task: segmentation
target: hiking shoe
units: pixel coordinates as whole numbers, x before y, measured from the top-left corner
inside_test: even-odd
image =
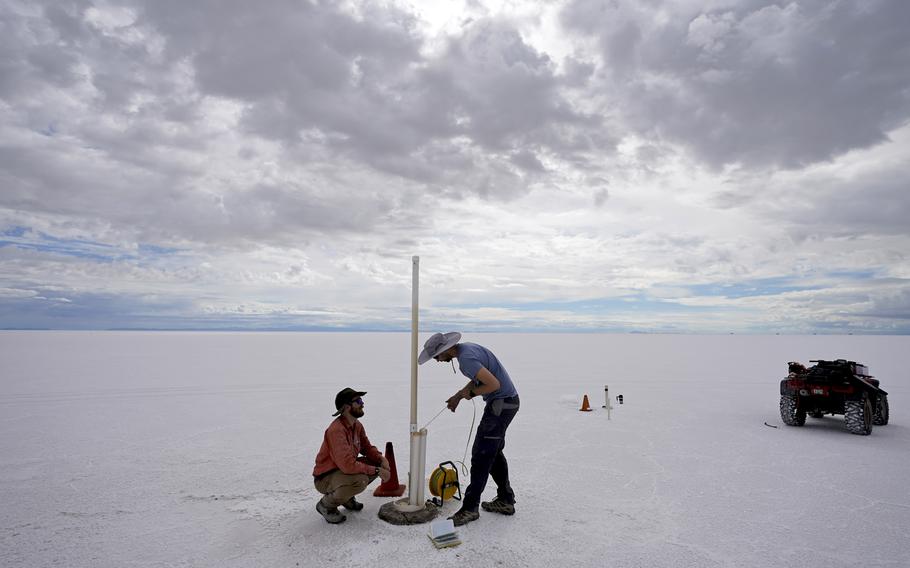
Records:
[[[476,511],[462,509],[457,512],[451,517],[448,518],[452,520],[455,526],[462,526],[479,518],[479,513]]]
[[[482,502],[481,506],[485,511],[498,513],[505,515],[513,515],[515,512],[514,504],[506,502],[498,498],[489,502]]]
[[[329,524],[338,524],[343,522],[346,520],[346,516],[340,513],[336,507],[327,507],[321,500],[317,502],[316,509],[325,519]]]
[[[342,504],[342,508],[343,507],[351,511],[359,511],[363,509],[364,505],[360,502],[355,499],[355,497],[351,497],[348,501]]]

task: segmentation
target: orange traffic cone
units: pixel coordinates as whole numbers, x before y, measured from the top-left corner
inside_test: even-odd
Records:
[[[374,496],[385,497],[393,496],[397,497],[402,495],[406,489],[406,485],[399,483],[397,472],[397,468],[394,455],[393,447],[391,442],[387,442],[385,452],[385,456],[389,463],[391,474],[390,478],[379,486],[374,492]]]
[[[583,400],[582,406],[579,411],[588,412],[593,411],[589,404],[588,396],[585,393]]]

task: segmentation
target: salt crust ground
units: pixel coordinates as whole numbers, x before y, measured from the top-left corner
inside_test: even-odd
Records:
[[[910,430],[907,425],[910,337],[827,336],[526,335],[465,334],[497,351],[519,387],[523,407],[510,430],[507,451],[519,505],[514,518],[486,514],[460,531],[464,545],[435,551],[421,527],[391,526],[375,517],[384,500],[365,494],[365,509],[340,526],[329,526],[313,511],[317,497],[309,472],[332,410],[332,395],[344,385],[368,390],[365,424],[375,445],[394,442],[401,473],[407,483],[409,346],[408,334],[135,333],[1,332],[0,351],[0,566],[128,567],[133,566],[290,567],[303,566],[596,566],[631,567],[906,566],[910,551],[906,530],[910,523]],[[891,394],[891,423],[866,438],[845,433],[841,418],[810,419],[805,428],[785,428],[778,417],[778,384],[788,361],[842,357],[866,362]],[[462,459],[473,414],[470,403],[444,414],[430,426],[428,463]],[[421,425],[464,380],[446,365],[421,366]],[[626,400],[608,418],[602,407],[604,383]],[[589,394],[595,412],[577,412],[583,394]]]

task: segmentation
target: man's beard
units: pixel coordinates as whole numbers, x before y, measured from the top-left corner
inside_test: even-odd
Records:
[[[362,417],[364,416],[364,412],[362,408],[351,408],[350,413],[353,417],[358,418]]]

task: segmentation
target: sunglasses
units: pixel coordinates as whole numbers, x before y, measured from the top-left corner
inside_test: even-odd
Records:
[[[358,397],[358,398],[351,400],[351,402],[349,403],[353,404],[355,403],[361,406],[365,405],[364,404],[364,402],[362,398]]]

